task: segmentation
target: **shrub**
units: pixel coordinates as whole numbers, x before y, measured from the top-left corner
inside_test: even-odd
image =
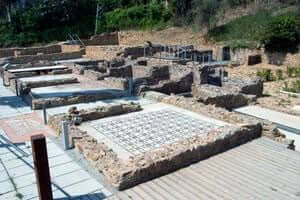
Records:
[[[281,69],[277,69],[279,70],[276,70],[276,74],[277,80],[283,80],[284,79],[283,76],[283,71]]]
[[[271,70],[272,69],[264,69],[261,71],[257,71],[256,75],[261,78],[265,81],[267,82],[270,81],[274,81],[275,79],[275,78]]]
[[[265,26],[263,35],[261,39],[262,44],[264,44],[267,51],[286,51],[295,50],[297,47],[297,42],[299,42],[298,34],[297,32],[299,27],[298,20],[296,16],[284,15],[280,15],[282,16],[277,16],[275,17]]]
[[[295,93],[300,93],[300,80],[295,80],[297,81],[293,81],[291,84],[291,86],[288,85],[288,83],[285,83],[285,85],[283,89],[285,91]]]
[[[287,67],[287,74],[289,78],[300,77],[300,68],[294,67]]]
[[[160,26],[165,23],[171,18],[171,14],[169,10],[165,8],[162,4],[150,4],[146,5],[139,5],[128,8],[119,8],[112,11],[108,12],[104,15],[104,20],[101,20],[98,32],[109,31],[113,31],[122,29],[133,28],[140,28],[145,29],[150,28],[154,28],[159,25]]]

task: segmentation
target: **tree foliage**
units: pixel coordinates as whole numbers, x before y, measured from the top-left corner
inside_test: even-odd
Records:
[[[300,39],[299,35],[300,25],[300,18],[296,16],[282,15],[281,16],[277,16],[272,19],[265,27],[263,36],[260,41],[264,44],[266,49],[270,51],[277,51],[282,50],[280,51],[292,50],[296,48],[298,43]]]

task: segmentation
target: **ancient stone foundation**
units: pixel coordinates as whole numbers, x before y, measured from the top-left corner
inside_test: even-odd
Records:
[[[185,139],[179,141],[171,144],[164,145],[159,148],[134,156],[132,156],[127,159],[123,159],[103,142],[95,139],[86,132],[81,131],[79,127],[73,125],[69,127],[70,139],[87,160],[98,170],[103,173],[108,182],[120,190],[128,188],[156,177],[166,174],[195,162],[229,149],[237,145],[242,144],[261,135],[261,124],[256,121],[248,121],[244,118],[243,125],[233,125],[229,124],[220,128],[214,129],[206,134],[202,134]],[[117,109],[103,108],[90,111],[82,111],[82,113],[71,110],[69,115],[57,115],[49,119],[51,125],[59,134],[59,125],[62,120],[71,120],[75,117],[82,117],[82,121],[110,116],[110,110],[120,110],[116,113],[120,114],[121,107],[119,105]],[[152,92],[144,95],[148,97],[159,99],[163,102],[172,97],[158,93]],[[131,108],[128,104],[130,110],[137,111],[138,107]]]
[[[247,105],[250,100],[246,95],[221,87],[216,86],[212,85],[204,84],[202,85],[193,85],[192,90],[193,97],[197,99],[199,101],[205,104],[211,104],[215,105],[219,107],[223,107],[229,110],[243,106]]]
[[[106,179],[114,186],[118,189],[121,190],[128,188],[156,177],[164,175],[185,166],[221,152],[260,136],[261,130],[260,126],[259,125],[252,127],[226,127],[211,132],[202,136],[197,136],[183,140],[173,144],[167,145],[155,150],[133,157],[128,160],[122,160],[109,148],[105,144],[94,139],[86,133],[74,126],[69,129],[74,142],[75,146],[96,169],[103,173]]]
[[[33,97],[31,93],[28,94],[24,96],[24,98],[29,105],[31,105],[31,106],[33,110],[42,109],[44,104],[46,104],[47,108],[55,107],[59,106],[68,105],[91,102],[99,100],[111,99],[118,98],[122,96],[121,94],[113,94],[110,92],[102,91],[95,94],[86,94],[84,93],[76,95],[64,97],[43,98],[39,98]]]

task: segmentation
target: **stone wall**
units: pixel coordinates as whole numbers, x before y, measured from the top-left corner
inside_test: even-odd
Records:
[[[142,110],[141,106],[139,104],[131,103],[129,104],[113,105],[105,106],[101,106],[94,108],[79,110],[77,110],[76,106],[69,109],[68,113],[62,114],[58,114],[50,116],[48,121],[48,125],[56,131],[55,133],[59,136],[61,132],[61,122],[64,120],[69,122],[70,123],[75,123],[75,122],[79,117],[80,119],[80,123],[82,122],[100,119],[103,118],[127,113],[136,112]]]
[[[119,52],[123,50],[126,47],[122,46],[117,46],[117,45],[115,46],[86,46],[86,56],[89,58],[93,59],[97,59],[110,60],[118,56]]]
[[[101,84],[102,84],[107,87],[112,88],[124,90],[127,90],[129,86],[128,83],[129,85],[128,79],[123,78],[107,77],[102,81],[101,80]]]
[[[203,103],[197,101],[196,99],[192,98],[186,98],[184,97],[171,95],[171,96],[163,94],[158,92],[154,92],[150,91],[151,92],[146,92],[141,94],[141,96],[160,102],[169,104],[185,109],[210,117],[233,124],[245,124],[254,123],[254,124],[258,122],[255,118],[243,115],[233,112],[231,112],[225,109],[226,108],[217,107],[214,105],[206,105]]]
[[[265,63],[277,65],[298,66],[300,66],[300,52],[294,53],[269,52],[267,52],[263,49],[238,49],[234,51],[231,51],[231,57],[232,61],[238,62],[242,65],[250,63],[249,62],[249,57],[257,55],[261,55],[262,61],[262,63]]]
[[[43,87],[59,85],[75,83],[79,83],[78,82],[77,78],[73,77],[65,77],[67,78],[63,78],[54,80],[50,80],[42,81],[44,80],[38,81],[26,81],[24,82],[20,80],[17,81],[19,86],[23,87],[22,88],[22,89],[33,88]]]
[[[130,65],[125,65],[127,66],[116,67],[112,67],[108,68],[108,70],[109,76],[116,77],[120,77],[124,78],[131,77],[132,75],[132,66]]]
[[[188,73],[190,74],[183,75],[180,77],[174,78],[170,80],[167,80],[159,81],[159,83],[155,85],[145,86],[139,89],[138,93],[148,91],[155,91],[160,92],[166,94],[173,94],[171,93],[177,94],[181,93],[190,92],[193,81],[193,77],[192,73]]]
[[[257,97],[261,97],[263,94],[263,88],[264,90],[263,82],[260,78],[256,77],[254,78],[246,78],[242,79],[232,78],[228,79],[228,81],[222,83],[223,85],[222,87],[237,91],[237,92],[249,95],[254,95]]]
[[[136,78],[141,78],[149,76],[151,69],[151,67],[149,66],[143,66],[137,65],[133,65],[132,67],[133,77]]]
[[[61,53],[61,46],[59,45],[51,45],[49,46],[37,47],[23,48],[15,51],[15,56],[22,56],[31,55],[44,54],[48,54]]]
[[[43,60],[54,61],[59,60],[63,60],[81,58],[83,54],[84,56],[84,51],[80,51],[78,52],[60,53],[51,54],[37,55],[26,56],[14,57],[7,58],[7,61],[13,64],[20,64],[33,62]]]
[[[31,105],[32,109],[35,110],[42,109],[44,104],[46,104],[48,108],[74,104],[92,102],[100,100],[111,99],[122,97],[125,94],[115,94],[108,91],[102,91],[98,93],[93,95],[85,94],[80,94],[72,96],[64,97],[43,98],[34,98],[31,93],[27,94],[24,98],[29,105]]]
[[[7,57],[21,56],[28,55],[36,55],[39,53],[43,54],[47,54],[60,53],[61,51],[61,46],[59,45],[51,45],[49,46],[38,47],[20,48],[12,48],[0,49],[0,58]]]
[[[69,127],[70,140],[74,143],[75,146],[90,163],[98,170],[103,173],[108,182],[120,190],[125,189],[154,178],[166,174],[195,162],[224,151],[233,147],[244,143],[261,135],[261,124],[257,122],[253,122],[237,126],[229,125],[212,131],[206,134],[202,134],[186,139],[177,142],[172,144],[165,145],[157,149],[129,158],[128,160],[124,160],[120,157],[102,141],[98,141],[87,133],[82,131],[78,127],[74,126]],[[49,124],[59,133],[61,121],[63,119],[69,119],[73,117],[72,115],[68,117],[63,117],[61,115],[49,119]]]
[[[62,53],[71,52],[77,52],[81,50],[82,49],[81,45],[76,45],[66,44],[62,44],[61,47]]]
[[[103,80],[104,78],[109,76],[109,74],[107,73],[103,73],[93,70],[84,70],[84,76],[91,80]]]
[[[223,107],[229,110],[243,106],[247,105],[250,100],[247,96],[235,91],[236,90],[230,90],[227,88],[206,84],[201,84],[203,85],[193,85],[192,88],[192,94],[194,98],[203,103],[207,105],[208,104],[212,104],[218,107]]]
[[[113,32],[111,33],[104,33],[99,35],[95,35],[93,36],[88,40],[82,40],[85,46],[93,46],[110,45],[119,45],[119,36],[118,32]]]
[[[15,56],[15,50],[21,49],[19,48],[2,48],[4,49],[0,49],[0,58],[11,57]]]

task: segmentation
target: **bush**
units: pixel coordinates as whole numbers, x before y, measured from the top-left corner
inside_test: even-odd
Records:
[[[283,80],[284,79],[283,75],[283,71],[281,69],[277,69],[279,70],[276,70],[276,74],[277,80]]]
[[[128,8],[119,8],[112,11],[108,12],[104,15],[104,20],[101,20],[98,32],[110,31],[114,31],[122,29],[134,28],[145,29],[150,28],[154,28],[157,26],[161,26],[165,23],[171,18],[171,14],[169,10],[165,8],[162,4],[149,4],[147,5],[139,5]]]
[[[261,39],[262,44],[264,44],[267,51],[287,51],[294,50],[297,48],[297,44],[299,41],[299,36],[297,31],[298,31],[300,27],[298,23],[298,17],[294,16],[287,15],[283,15],[281,16],[277,16],[275,17],[265,26],[263,35]]]
[[[21,46],[27,46],[36,43],[40,43],[61,40],[66,40],[68,33],[77,34],[81,37],[85,37],[91,35],[94,30],[95,10],[96,1],[92,0],[87,4],[85,0],[66,0],[62,1],[58,0],[52,0],[50,4],[49,1],[33,1],[34,5],[25,9],[18,8],[11,16],[11,23],[5,23],[0,21],[0,47]]]
[[[291,86],[288,85],[288,83],[285,83],[285,85],[283,89],[285,91],[295,93],[300,93],[300,80],[295,80],[297,81],[293,81],[291,84]]]
[[[261,71],[257,71],[256,75],[261,78],[266,82],[273,81],[276,79],[271,70],[272,69],[264,69]]]
[[[211,30],[208,34],[211,38],[218,42],[221,41],[245,41],[242,43],[250,43],[253,41],[259,41],[260,38],[263,33],[263,27],[270,21],[272,17],[272,13],[269,11],[261,10],[255,14],[251,15],[244,16],[236,19],[224,25],[220,26],[217,27]]]
[[[287,74],[289,78],[300,77],[300,68],[294,67],[287,67]]]

